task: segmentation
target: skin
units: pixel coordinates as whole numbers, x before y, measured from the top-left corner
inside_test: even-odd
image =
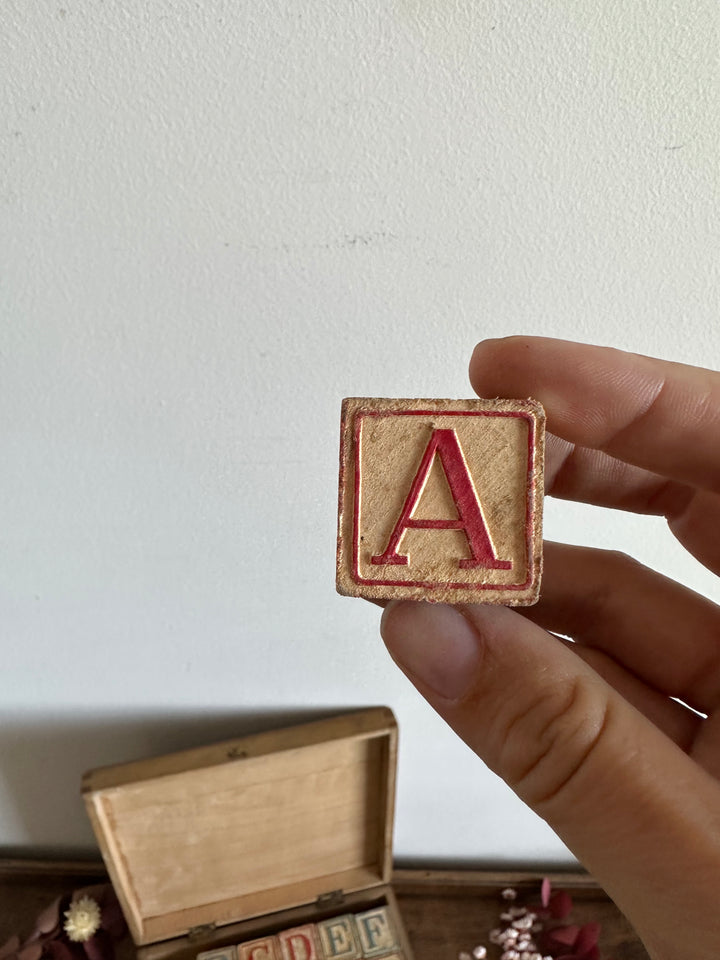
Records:
[[[459,606],[392,601],[383,612],[381,632],[391,656],[433,707],[493,771],[554,829],[631,920],[653,960],[712,960],[720,950],[720,606],[617,552],[546,542],[542,598],[536,606],[519,610],[478,605]],[[535,397],[544,404],[548,418],[547,493],[557,497],[665,517],[673,534],[703,565],[720,575],[720,373],[613,350],[542,338],[515,337],[479,343],[470,362],[470,381],[480,397]],[[572,637],[572,645],[554,634]]]

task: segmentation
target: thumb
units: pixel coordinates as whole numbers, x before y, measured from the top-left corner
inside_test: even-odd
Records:
[[[712,951],[720,934],[720,913],[716,908],[716,892],[720,887],[720,786],[570,650],[545,631],[508,608],[475,605],[454,607],[438,604],[393,601],[384,611],[381,630],[390,654],[428,701],[461,737],[527,803],[546,820],[628,916],[654,957],[677,955],[678,917],[686,917],[697,947],[697,932],[712,927]]]

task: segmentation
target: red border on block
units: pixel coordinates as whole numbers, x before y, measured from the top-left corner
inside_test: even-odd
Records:
[[[376,411],[366,411],[358,410],[355,415],[354,430],[354,462],[355,470],[353,520],[353,576],[356,583],[367,585],[421,587],[429,589],[442,587],[454,589],[508,591],[529,589],[533,581],[532,540],[534,485],[535,420],[529,413],[522,411],[448,411],[444,410]],[[486,416],[522,418],[528,423],[528,449],[525,535],[528,577],[523,584],[511,584],[432,581],[366,579],[359,574],[359,524],[361,483],[360,479],[360,437],[363,417],[396,417],[400,416],[462,416],[481,417]]]

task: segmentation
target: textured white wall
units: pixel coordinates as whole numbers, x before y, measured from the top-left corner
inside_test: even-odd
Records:
[[[82,769],[347,705],[391,704],[402,732],[396,847],[398,856],[483,861],[563,861],[566,850],[445,729],[390,663],[378,638],[376,608],[333,593],[339,402],[343,395],[467,396],[466,364],[476,339],[518,332],[564,336],[720,367],[718,134],[720,13],[717,0],[634,2],[484,0],[240,0],[6,0],[0,37],[1,450],[0,457],[0,847],[77,848],[92,844],[76,791]],[[547,536],[622,548],[716,596],[716,584],[674,545],[661,522],[549,503]]]

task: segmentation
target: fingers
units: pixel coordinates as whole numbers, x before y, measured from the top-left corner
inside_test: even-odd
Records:
[[[505,339],[485,341],[477,345],[470,364],[470,377],[474,388],[481,396],[533,397],[545,404],[549,431],[578,446],[591,448],[674,480],[720,493],[720,373],[604,348],[543,338],[513,337]]]
[[[640,513],[665,516],[671,518],[681,515],[698,492],[697,488],[678,482],[670,481],[665,477],[625,462],[598,450],[578,446],[549,433],[546,437],[546,458],[545,473],[546,493],[560,499],[568,499]]]
[[[589,548],[546,542],[544,550],[544,576],[541,598],[538,604],[523,610],[523,615],[545,628],[571,637],[583,645],[601,650],[651,687],[668,696],[677,697],[705,714],[720,707],[720,608],[705,598],[619,553]]]
[[[653,689],[611,657],[597,648],[587,647],[558,638],[559,642],[565,643],[571,651],[587,664],[629,703],[638,710],[685,752],[691,751],[704,721],[697,715],[679,703]],[[716,769],[717,764],[713,762],[712,770]]]
[[[720,886],[720,787],[577,657],[540,628],[509,609],[478,606],[457,607],[394,601],[384,611],[382,633],[391,655],[434,708],[483,759],[552,826],[624,910],[655,956],[676,956],[672,949],[677,916],[683,916],[714,938],[720,936],[720,915],[714,908],[715,892]],[[669,882],[670,873],[679,879],[693,877],[693,884]],[[695,956],[713,956],[696,948]]]
[[[720,538],[715,534],[720,525],[720,496],[664,477],[587,447],[579,447],[549,433],[546,444],[546,467],[545,471],[546,493],[555,497],[641,513],[665,516],[674,535],[700,562],[716,573],[720,573]]]

